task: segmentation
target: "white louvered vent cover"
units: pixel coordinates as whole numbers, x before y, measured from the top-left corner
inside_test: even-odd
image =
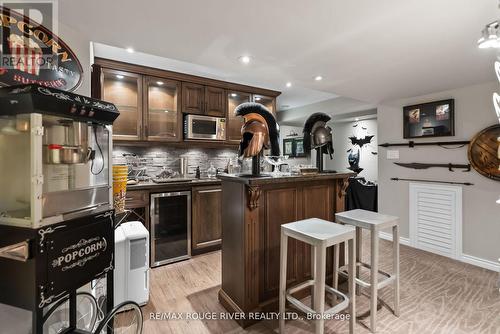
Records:
[[[462,202],[462,188],[455,186],[448,186],[410,183],[410,213],[410,241],[413,246],[418,248],[452,258],[459,258],[461,251]]]

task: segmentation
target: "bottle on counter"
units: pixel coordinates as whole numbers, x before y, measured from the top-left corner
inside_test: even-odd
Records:
[[[210,167],[208,168],[207,173],[208,178],[216,178],[217,172],[216,168],[213,165],[213,163],[210,163]]]
[[[179,160],[179,164],[180,164],[179,168],[181,177],[185,178],[186,177],[188,176],[188,158],[186,157],[180,157]]]
[[[200,179],[201,177],[200,167],[198,165],[196,168],[196,173],[195,175],[196,179]]]

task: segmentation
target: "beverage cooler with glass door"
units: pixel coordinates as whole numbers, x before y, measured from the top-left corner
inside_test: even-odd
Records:
[[[154,267],[186,259],[190,258],[191,252],[191,191],[178,191],[180,192],[157,193],[151,194],[150,215],[150,230],[151,236],[150,240],[151,246],[151,267]]]

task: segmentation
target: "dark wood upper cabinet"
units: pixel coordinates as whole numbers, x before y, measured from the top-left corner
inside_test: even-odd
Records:
[[[183,106],[182,110],[184,113],[199,114],[204,114],[205,104],[205,86],[191,83],[183,82],[182,85],[182,102]]]
[[[257,103],[259,103],[263,105],[276,117],[276,98],[268,96],[266,96],[258,94],[253,94],[253,101]]]
[[[123,140],[139,140],[143,138],[142,126],[143,122],[142,107],[142,76],[134,73],[104,68],[101,69],[101,99],[115,104],[118,109],[120,114],[113,124],[113,138]]]
[[[149,141],[180,142],[183,146],[183,114],[195,114],[226,118],[227,140],[223,142],[212,143],[205,141],[197,141],[196,144],[224,146],[232,147],[239,142],[242,119],[234,116],[234,109],[241,103],[254,101],[264,105],[276,116],[276,98],[280,93],[275,91],[180,73],[99,58],[95,58],[95,62],[92,67],[91,89],[93,97],[114,103],[121,113],[113,125],[113,139],[121,141]],[[193,141],[188,144],[193,146]]]
[[[246,93],[234,91],[228,91],[227,96],[228,105],[227,120],[227,141],[237,143],[241,140],[241,128],[244,123],[243,118],[235,116],[234,111],[237,106],[243,103],[252,101],[252,96],[250,93]]]
[[[221,186],[208,186],[206,187],[194,187],[192,191],[192,249],[193,253],[200,253],[206,250],[212,250],[221,245],[221,223],[222,201],[222,190]]]
[[[226,117],[226,107],[227,103],[225,91],[223,88],[207,86],[205,88],[205,114],[207,115],[219,117]]]
[[[207,115],[219,117],[226,117],[226,100],[225,91],[223,88],[207,86],[191,83],[186,83],[182,83],[183,107],[182,111],[185,113]]]
[[[180,111],[179,102],[180,98],[177,96],[180,94],[181,82],[154,77],[145,77],[145,88],[146,86],[144,101],[145,99],[144,114],[144,136],[146,140],[161,141],[180,141],[182,138],[181,131],[182,116]]]

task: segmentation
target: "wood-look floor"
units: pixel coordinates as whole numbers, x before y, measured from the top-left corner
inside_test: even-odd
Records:
[[[377,333],[415,333],[456,334],[485,333],[500,334],[500,294],[497,287],[498,273],[493,272],[409,247],[401,246],[400,255],[401,285],[401,314],[398,319],[391,313],[392,301],[392,287],[386,287],[379,292],[383,307],[378,311]],[[220,251],[195,257],[190,260],[153,269],[150,278],[150,301],[143,309],[145,322],[144,327],[144,334],[169,333],[277,333],[278,322],[271,320],[262,321],[246,329],[242,329],[233,320],[150,320],[150,313],[161,312],[181,312],[183,317],[190,312],[208,313],[213,312],[218,313],[226,311],[218,302],[217,295],[221,280],[221,268]],[[366,290],[357,300],[358,321],[355,329],[356,333],[370,333],[366,326],[369,326],[369,301]],[[380,247],[381,269],[390,272],[391,268],[391,242],[381,240]],[[286,322],[286,333],[307,333],[313,331],[312,323],[300,320]],[[348,321],[327,320],[325,333],[348,333]],[[365,262],[369,262],[369,247],[365,244],[363,258]]]

